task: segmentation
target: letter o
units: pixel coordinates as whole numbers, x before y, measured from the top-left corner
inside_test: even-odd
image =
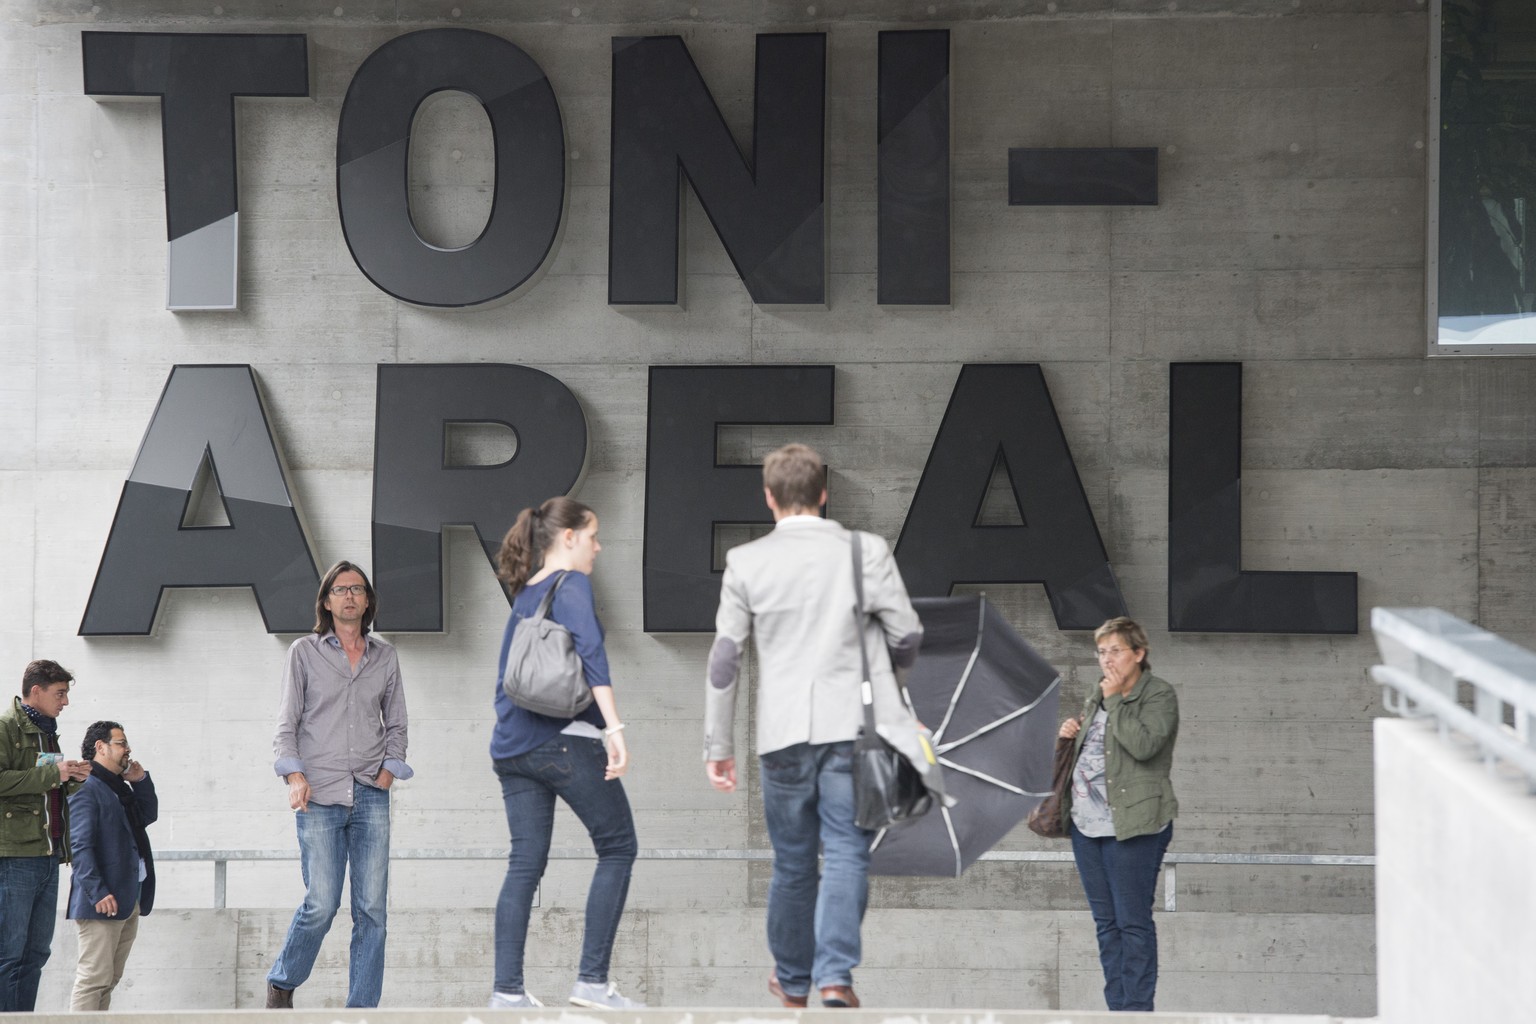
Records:
[[[396,298],[421,306],[468,307],[511,298],[535,280],[557,243],[565,204],[565,148],[562,118],[553,89],[538,63],[512,42],[488,33],[462,29],[431,29],[403,35],[384,44],[367,57],[351,80],[340,114],[337,143],[337,190],[342,230],[356,264],[375,285]],[[494,134],[495,175],[492,211],[481,235],[469,245],[447,250],[422,240],[411,221],[407,189],[410,133],[416,110],[433,93],[455,89],[475,97],[486,110]]]

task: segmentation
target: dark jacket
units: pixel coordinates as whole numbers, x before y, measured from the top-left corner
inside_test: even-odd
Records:
[[[151,913],[154,897],[154,876],[145,879],[141,891],[139,880],[139,854],[135,848],[131,825],[119,798],[107,783],[92,775],[69,799],[73,831],[71,837],[73,858],[67,918],[91,920],[127,920],[137,901],[141,916]],[[132,786],[144,825],[149,825],[158,818],[158,801],[151,778],[147,775]],[[99,913],[94,905],[110,893],[117,898],[118,911],[114,916]]]
[[[37,766],[37,757],[42,745],[40,731],[23,709],[20,698],[13,697],[11,711],[0,715],[0,857],[23,857],[46,856],[54,852],[48,818],[48,792],[59,785],[61,775],[57,765]],[[70,823],[66,801],[61,801],[63,860],[69,861]],[[74,790],[77,784],[71,783],[64,788],[66,794]]]
[[[1171,684],[1145,670],[1129,693],[1105,699],[1099,687],[1094,686],[1083,707],[1083,725],[1074,742],[1072,761],[1075,765],[1088,731],[1087,726],[1103,704],[1107,712],[1105,732],[1105,767],[1107,796],[1117,841],[1160,832],[1177,814],[1178,806],[1170,780],[1171,763],[1179,725],[1178,700]],[[1072,794],[1069,786],[1062,804],[1062,820],[1070,819]]]

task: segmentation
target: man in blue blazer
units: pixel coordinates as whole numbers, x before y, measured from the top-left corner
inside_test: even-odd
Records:
[[[119,723],[98,720],[87,729],[82,745],[82,757],[92,760],[91,775],[69,799],[72,864],[68,917],[76,921],[79,932],[79,959],[70,1008],[74,1012],[107,1010],[136,935],[139,917],[151,912],[155,888],[154,865],[145,827],[158,819],[158,802],[152,782],[143,766],[131,759],[131,748]]]

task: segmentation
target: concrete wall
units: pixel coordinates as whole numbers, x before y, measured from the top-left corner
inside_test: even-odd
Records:
[[[1040,362],[1132,614],[1149,626],[1158,668],[1179,687],[1184,719],[1174,777],[1183,807],[1174,847],[1189,851],[1368,852],[1372,849],[1370,727],[1380,700],[1362,670],[1376,659],[1369,637],[1168,635],[1166,630],[1167,362],[1244,361],[1244,560],[1247,568],[1356,570],[1363,618],[1373,604],[1434,605],[1529,643],[1536,469],[1529,361],[1425,361],[1423,303],[1427,28],[1424,0],[1202,0],[1067,0],[1010,4],[431,3],[373,0],[282,7],[237,3],[0,0],[0,579],[0,666],[56,657],[80,677],[66,738],[99,716],[119,718],[159,783],[165,813],[153,836],[162,847],[291,847],[293,826],[269,758],[283,637],[266,636],[248,593],[171,592],[156,637],[83,640],[75,635],[125,475],[172,364],[232,362],[255,366],[321,563],[368,556],[376,363],[498,360],[540,366],[572,387],[590,418],[591,460],[578,496],[601,511],[605,546],[595,583],[636,763],[627,783],[646,847],[764,846],[754,790],[724,798],[706,787],[698,764],[700,672],[709,637],[648,635],[639,628],[647,366],[658,362],[835,362],[836,424],[827,428],[725,430],[721,456],[746,461],[793,437],[822,446],[833,464],[832,498],[843,521],[895,538],[962,362]],[[570,202],[563,243],[544,279],[518,302],[470,314],[410,308],[375,290],[350,260],[335,213],[333,139],[341,97],[358,63],[381,42],[414,28],[472,25],[511,38],[543,64],[560,100],[568,135]],[[696,202],[689,200],[686,310],[635,314],[605,305],[609,37],[620,33],[681,33],[739,138],[750,138],[753,33],[788,29],[828,32],[831,309],[788,313],[754,308]],[[241,103],[242,310],[177,316],[164,310],[165,230],[157,105],[95,102],[81,94],[80,30],[299,31],[309,35],[315,99]],[[451,540],[448,633],[400,636],[418,778],[394,797],[397,846],[497,846],[507,834],[485,753],[495,647],[507,608],[473,539]],[[874,69],[880,28],[938,26],[953,32],[955,308],[929,314],[881,310],[875,302]],[[1155,209],[1028,209],[1005,205],[1007,146],[1158,146],[1162,199]],[[924,930],[990,958],[995,938],[972,944],[969,914],[1079,911],[1082,897],[1070,871],[981,863],[961,881],[880,881],[873,899],[881,913],[923,909]],[[1368,874],[1346,870],[1184,868],[1180,912],[1320,914],[1370,914]],[[754,957],[767,874],[762,865],[647,863],[631,906],[655,914],[734,913],[733,957]],[[491,167],[477,118],[448,103],[418,140],[422,217],[451,235],[484,214]],[[1069,707],[1098,679],[1087,635],[1057,631],[1038,587],[989,587],[989,594],[1064,673]],[[489,905],[497,880],[489,866],[460,872],[397,871],[396,907]],[[295,865],[271,864],[241,877],[266,908],[296,901]],[[564,913],[581,904],[580,880],[558,877],[545,904]],[[1219,984],[1202,993],[1195,975],[1168,1008],[1225,1003]],[[1090,986],[1061,984],[1062,999],[1097,1003]],[[556,845],[580,844],[573,821],[561,818]],[[1025,850],[1043,842],[1020,830],[1004,846]],[[1295,985],[1274,995],[1321,1008]],[[467,970],[488,985],[488,953]],[[755,970],[738,992],[756,1000]]]
[[[1377,938],[1380,954],[1378,984],[1380,1016],[1397,1024],[1426,1024],[1448,1020],[1517,1020],[1528,1016],[1536,996],[1536,979],[1528,968],[1536,954],[1536,937],[1530,926],[1530,908],[1536,904],[1536,888],[1529,867],[1536,854],[1536,806],[1523,779],[1490,775],[1469,748],[1442,742],[1431,723],[1383,719],[1376,723],[1378,885]]]

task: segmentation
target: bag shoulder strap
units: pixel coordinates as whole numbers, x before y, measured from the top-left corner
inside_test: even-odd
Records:
[[[547,618],[557,593],[570,570],[560,571],[553,584],[541,600],[534,614],[527,617],[530,619],[541,620]]]
[[[852,567],[856,601],[854,608],[855,631],[860,653],[862,674],[861,681],[861,697],[866,731],[872,737],[875,733],[875,719],[873,709],[873,690],[867,648],[864,637],[864,627],[866,619],[864,608],[862,543],[860,531],[852,530],[851,537]]]
[[[851,541],[852,566],[856,600],[855,609],[861,620],[864,616],[863,605],[863,568],[861,535],[858,530],[850,531]]]
[[[850,531],[852,540],[853,566],[856,600],[856,613],[859,624],[860,650],[864,681],[869,682],[871,678],[866,647],[863,638],[862,626],[866,619],[863,604],[863,570],[861,536],[860,531]],[[897,685],[901,700],[911,714],[916,718],[916,710],[907,687],[898,674]],[[865,690],[864,700],[867,710],[872,703],[872,683]]]

